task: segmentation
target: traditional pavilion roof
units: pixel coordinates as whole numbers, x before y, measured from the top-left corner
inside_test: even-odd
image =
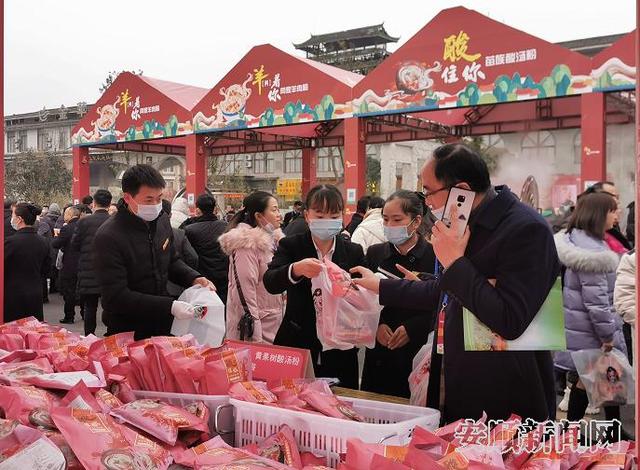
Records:
[[[293,44],[296,49],[312,52],[316,51],[320,45],[324,44],[327,51],[330,50],[343,49],[353,47],[361,47],[366,45],[385,44],[391,42],[397,42],[400,38],[389,35],[386,31],[383,23],[377,25],[369,26],[342,31],[317,35],[313,35],[307,40],[298,44]]]

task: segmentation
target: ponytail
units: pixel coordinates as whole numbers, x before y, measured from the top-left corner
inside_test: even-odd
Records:
[[[227,232],[237,227],[240,223],[244,223],[246,219],[247,212],[246,208],[243,208],[235,214],[227,226],[226,231]]]

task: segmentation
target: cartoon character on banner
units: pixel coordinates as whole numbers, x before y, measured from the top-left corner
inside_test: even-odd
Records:
[[[117,141],[119,136],[123,134],[115,129],[117,117],[121,114],[118,105],[120,102],[120,95],[113,104],[107,104],[101,107],[97,107],[96,111],[99,116],[95,121],[91,121],[91,125],[95,128],[91,131],[87,131],[82,127],[74,136],[74,141],[80,143],[82,139],[88,142],[112,142]]]
[[[210,116],[206,116],[203,112],[198,112],[194,117],[194,128],[197,130],[217,128],[221,128],[235,121],[245,121],[253,117],[245,114],[246,104],[251,95],[252,91],[248,86],[254,76],[248,72],[247,79],[241,84],[233,84],[227,88],[221,87],[219,91],[220,95],[225,98],[217,104],[213,104],[211,109],[215,112]]]

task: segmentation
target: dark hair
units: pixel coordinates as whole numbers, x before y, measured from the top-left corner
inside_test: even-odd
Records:
[[[294,208],[296,206],[302,206],[305,204],[300,200],[296,200],[293,204]]]
[[[469,185],[471,190],[478,193],[484,193],[490,188],[491,184],[489,172],[486,162],[482,158],[476,151],[464,144],[460,143],[443,145],[434,150],[433,155],[435,162],[435,175],[438,180],[443,182],[446,187],[452,187],[461,182],[465,182]]]
[[[372,196],[366,195],[362,197],[357,201],[357,205],[356,212],[362,214],[366,213],[369,208],[369,202]]]
[[[99,189],[94,193],[93,200],[96,206],[102,208],[108,208],[112,201],[112,194],[107,190],[103,189]]]
[[[196,207],[204,214],[213,214],[216,204],[215,198],[209,194],[204,193],[198,196],[196,203]]]
[[[19,203],[15,205],[15,214],[23,219],[26,225],[33,226],[36,220],[37,216],[41,213],[42,209],[40,207],[30,203]]]
[[[271,199],[275,199],[273,195],[264,191],[257,191],[244,198],[243,203],[243,209],[236,213],[228,225],[227,230],[228,231],[236,227],[241,223],[245,223],[253,227],[257,227],[257,222],[254,214],[264,212],[267,208]]]
[[[169,217],[171,216],[172,208],[172,204],[169,200],[165,199],[162,199],[162,211],[164,211]]]
[[[342,213],[344,210],[344,201],[341,192],[336,186],[329,184],[321,184],[312,188],[309,192],[306,199],[306,208],[327,213]]]
[[[374,196],[375,197],[371,197],[368,209],[372,209],[383,208],[385,203],[384,199],[380,197]]]
[[[81,201],[81,204],[87,205],[87,206],[92,204],[93,202],[93,197],[90,195],[86,195],[88,196],[83,197]]]
[[[9,199],[5,199],[4,202],[4,209],[9,209],[13,207],[16,203],[16,201]]]
[[[401,208],[404,214],[411,216],[412,220],[418,216],[422,216],[422,221],[417,231],[421,236],[427,233],[429,229],[429,222],[428,218],[424,217],[425,207],[424,202],[417,192],[405,190],[398,190],[391,195],[386,201],[385,204],[394,200],[400,200]],[[383,209],[383,215],[384,213],[384,207]]]
[[[165,180],[158,171],[150,165],[143,164],[139,164],[127,169],[124,173],[122,179],[122,191],[133,196],[137,195],[141,186],[145,186],[156,189],[165,188]]]
[[[588,235],[601,240],[605,238],[605,226],[607,217],[609,212],[617,210],[618,206],[616,201],[612,196],[607,193],[588,193],[579,198],[576,207],[569,220],[567,230],[569,233],[574,229],[580,229],[585,231]]]
[[[604,190],[604,185],[607,185],[615,187],[614,183],[607,181],[600,181],[588,187],[583,193],[578,196],[578,199],[587,194],[599,193],[603,193],[608,194],[615,197],[615,195],[609,192]]]
[[[78,210],[80,214],[91,214],[92,212],[90,207],[86,204],[82,203],[75,206]]]

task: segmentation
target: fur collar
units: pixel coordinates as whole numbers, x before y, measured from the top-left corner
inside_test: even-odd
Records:
[[[574,271],[596,273],[600,273],[615,272],[619,263],[619,256],[614,252],[608,249],[604,243],[599,247],[596,240],[590,238],[585,247],[576,245],[569,234],[565,230],[557,233],[554,237],[559,258],[562,264]],[[572,235],[582,238],[587,237],[585,233],[574,233],[579,231],[575,231]]]
[[[222,249],[227,255],[231,255],[235,251],[239,249],[246,249],[267,252],[271,252],[274,247],[274,238],[267,232],[259,227],[253,228],[247,224],[241,223],[235,228],[220,236],[218,240]],[[274,235],[276,241],[282,238],[282,233],[279,228]]]

